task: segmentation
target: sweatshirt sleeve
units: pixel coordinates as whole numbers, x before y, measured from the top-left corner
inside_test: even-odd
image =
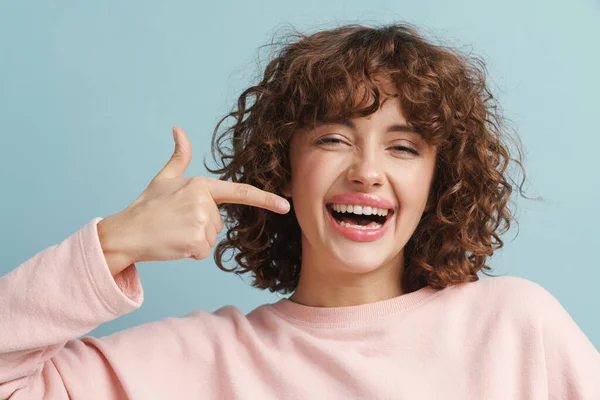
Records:
[[[535,299],[537,313],[542,325],[542,335],[548,383],[549,399],[564,400],[577,400],[600,399],[600,353],[555,297],[536,283],[537,289]]]
[[[118,391],[115,381],[110,375],[111,365],[95,348],[76,338],[92,330],[104,322],[109,321],[140,307],[143,301],[143,292],[135,264],[131,265],[114,278],[110,273],[98,239],[97,224],[103,218],[95,218],[61,243],[50,247],[32,257],[0,279],[0,399],[62,399],[72,398],[68,392],[68,383],[62,373],[68,369],[69,359],[78,358],[82,368],[87,368],[87,373],[96,374],[98,391],[93,398],[115,398]]]

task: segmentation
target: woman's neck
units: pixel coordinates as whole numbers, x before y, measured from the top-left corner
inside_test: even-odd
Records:
[[[340,307],[371,303],[396,297],[404,294],[402,290],[403,257],[401,252],[398,257],[387,264],[367,273],[358,274],[345,271],[341,268],[336,268],[332,262],[311,263],[310,257],[303,258],[298,286],[289,300],[302,305],[317,307]]]

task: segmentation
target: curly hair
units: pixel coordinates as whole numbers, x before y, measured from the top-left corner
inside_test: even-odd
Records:
[[[281,194],[291,178],[289,152],[292,135],[303,129],[311,129],[318,124],[371,115],[379,109],[382,100],[377,78],[384,77],[395,85],[407,121],[422,132],[427,143],[438,148],[435,174],[430,193],[431,207],[426,208],[416,229],[404,248],[403,291],[411,292],[428,285],[435,288],[478,280],[477,272],[491,270],[485,261],[504,245],[499,236],[509,230],[511,221],[516,220],[508,205],[515,183],[507,174],[508,162],[513,161],[523,170],[523,179],[518,188],[522,196],[525,173],[520,141],[510,136],[499,107],[486,82],[487,74],[485,63],[477,56],[465,55],[455,49],[428,41],[413,25],[401,24],[372,27],[352,24],[308,35],[295,31],[267,65],[259,83],[246,89],[238,98],[237,107],[218,122],[212,137],[212,153],[218,168],[205,167],[225,180],[252,185],[269,192]],[[283,293],[293,292],[298,284],[301,266],[301,231],[292,206],[288,214],[276,214],[260,208],[234,204],[220,204],[219,208],[224,214],[227,232],[215,249],[214,259],[220,269],[238,274],[253,273],[252,287]],[[236,266],[230,269],[224,266],[225,255],[229,250],[235,255]],[[223,133],[218,134],[221,123],[231,116],[236,122]],[[365,89],[372,95],[355,99],[359,89]],[[517,158],[511,156],[509,142],[516,144]]]

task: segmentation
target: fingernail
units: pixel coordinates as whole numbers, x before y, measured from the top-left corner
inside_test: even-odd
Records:
[[[282,199],[280,200],[279,201],[279,207],[282,211],[287,212],[290,210],[290,205],[288,201]]]

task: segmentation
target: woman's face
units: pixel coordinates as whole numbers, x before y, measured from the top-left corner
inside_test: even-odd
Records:
[[[367,273],[382,267],[400,267],[403,262],[402,250],[416,228],[425,209],[435,169],[436,149],[428,146],[424,139],[407,124],[397,97],[387,99],[376,113],[369,116],[320,126],[310,132],[297,132],[292,139],[290,151],[291,173],[292,179],[288,194],[292,199],[297,219],[302,231],[302,269],[317,268],[322,273],[335,272]]]

